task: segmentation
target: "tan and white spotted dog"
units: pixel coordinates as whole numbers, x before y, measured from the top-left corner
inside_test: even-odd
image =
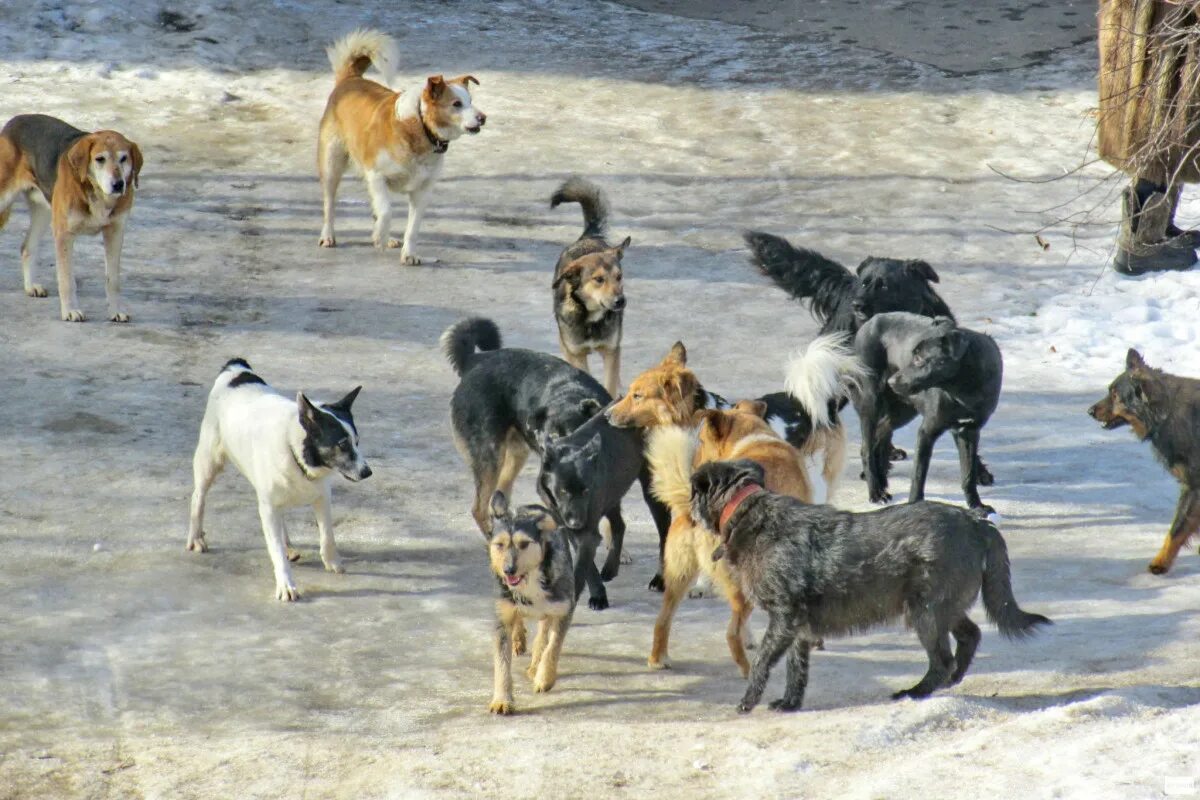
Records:
[[[414,265],[422,263],[416,252],[416,238],[432,188],[440,174],[450,142],[464,134],[478,134],[487,120],[485,114],[473,106],[468,85],[480,82],[470,74],[446,80],[441,74],[428,77],[421,85],[399,92],[362,76],[371,64],[382,73],[385,84],[391,84],[398,58],[396,45],[390,37],[378,31],[357,30],[327,48],[336,82],[319,125],[318,168],[323,194],[324,222],[318,246],[335,247],[334,210],[339,183],[351,159],[364,175],[375,218],[372,241],[379,249],[400,247],[403,264]],[[390,195],[392,191],[406,193],[409,201],[407,225],[402,243],[389,237],[392,214]]]
[[[573,557],[567,540],[548,511],[540,505],[525,505],[511,512],[505,495],[498,491],[492,496],[491,507],[493,522],[488,539],[490,566],[498,581],[497,617],[494,641],[494,687],[489,709],[490,713],[506,715],[514,712],[511,670],[514,630],[519,628],[522,639],[525,618],[538,621],[538,630],[534,641],[527,676],[532,679],[535,692],[548,692],[557,680],[558,663],[564,639],[571,622],[575,605]]]
[[[48,226],[54,235],[61,319],[75,323],[86,319],[79,305],[72,268],[74,237],[101,233],[104,241],[108,320],[125,323],[131,319],[120,298],[120,262],[126,219],[132,207],[143,159],[140,147],[121,134],[107,129],[89,134],[53,117],[37,114],[15,116],[0,131],[0,228],[6,223],[18,194],[24,196],[30,210],[30,227],[20,249],[25,293],[31,297],[47,297],[47,290],[34,279],[39,242]]]

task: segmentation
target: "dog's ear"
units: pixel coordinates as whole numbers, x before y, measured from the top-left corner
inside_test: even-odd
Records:
[[[734,410],[744,413],[751,414],[761,418],[765,418],[767,410],[767,404],[760,400],[742,400],[735,403]]]
[[[434,100],[438,100],[445,93],[446,85],[443,75],[439,75],[429,76],[426,85],[426,91]]]
[[[750,478],[754,482],[760,485],[765,485],[765,469],[758,463],[749,459],[740,459],[731,463],[738,471],[742,476]]]
[[[861,262],[856,269],[855,274],[860,277],[867,268],[872,265],[878,260],[877,257],[869,256]]]
[[[510,511],[508,500],[502,491],[496,490],[492,496],[490,503],[490,507],[493,518],[502,519],[507,517]]]
[[[708,409],[696,414],[693,420],[699,423],[701,436],[707,430],[711,432],[712,437],[719,439],[723,438],[728,434],[730,421],[726,414],[718,410]]]
[[[711,483],[710,470],[703,467],[693,474],[691,481],[692,496],[703,495],[707,495],[711,488]]]
[[[91,150],[94,137],[90,134],[80,138],[68,151],[66,156],[69,169],[78,184],[83,185],[88,182],[91,157]]]
[[[361,385],[356,387],[336,403],[328,404],[328,408],[349,412],[353,403],[363,387]]]
[[[682,341],[676,341],[661,362],[659,366],[675,365],[682,366],[686,366],[687,362],[687,351]]]
[[[306,431],[310,431],[315,427],[319,427],[319,411],[313,403],[302,392],[298,392],[296,400],[299,414],[299,421]]]
[[[931,324],[939,332],[946,332],[954,330],[957,326],[955,321],[953,318],[945,316],[938,316],[933,318]]]
[[[687,370],[684,370],[664,381],[663,387],[674,406],[679,409],[690,408],[692,404],[688,400],[695,395],[698,385],[694,374]]]
[[[559,526],[551,512],[545,507],[538,505],[533,505],[525,507],[537,515],[535,522],[537,529],[544,533],[551,532],[557,529]]]
[[[450,83],[457,83],[468,89],[470,84],[480,85],[480,81],[475,76],[468,74],[453,78],[448,81]]]
[[[589,419],[605,407],[604,405],[594,398],[587,398],[580,402],[580,407],[583,413],[588,416]]]
[[[906,270],[917,277],[929,282],[935,283],[939,283],[939,277],[930,264],[922,260],[909,260],[905,262]]]
[[[135,143],[129,141],[130,151],[130,155],[132,162],[131,182],[136,189],[139,185],[139,178],[143,163],[143,157],[139,146]]]
[[[612,249],[613,250],[618,261],[620,261],[623,255],[624,251],[628,248],[631,243],[631,237],[627,236],[621,243]]]
[[[552,285],[552,289],[557,289],[564,282],[573,287],[577,288],[580,281],[580,276],[584,266],[583,262],[578,261],[569,262],[554,279]]]
[[[1136,349],[1130,348],[1127,353],[1125,366],[1127,371],[1132,371],[1138,369],[1146,369],[1148,366],[1141,355]]]

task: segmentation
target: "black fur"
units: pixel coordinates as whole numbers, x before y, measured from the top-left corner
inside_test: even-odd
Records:
[[[921,502],[864,513],[846,512],[762,490],[741,500],[721,527],[719,522],[727,506],[748,483],[762,487],[763,469],[751,460],[705,463],[692,476],[692,515],[720,534],[722,557],[728,559],[735,578],[754,604],[767,612],[768,621],[739,711],[748,712],[760,701],[772,666],[787,653],[787,678],[784,696],[769,705],[780,711],[799,710],[806,689],[810,647],[819,638],[855,633],[905,616],[918,635],[930,661],[927,672],[917,684],[892,696],[919,698],[960,681],[970,665],[982,634],[966,614],[981,591],[986,612],[1008,638],[1023,638],[1050,619],[1021,610],[1013,597],[1006,543],[994,525],[948,504]],[[957,641],[956,651],[950,651],[950,636]]]
[[[783,238],[759,231],[746,231],[743,236],[752,251],[751,263],[797,300],[808,302],[811,312],[822,325],[820,333],[843,332],[852,334],[875,314],[893,311],[906,311],[926,316],[954,317],[947,305],[931,286],[940,280],[933,268],[925,261],[869,257],[861,263],[855,275],[841,265],[812,250],[794,247]]]
[[[310,468],[326,467],[347,474],[348,465],[353,463],[357,434],[350,408],[362,387],[355,388],[342,399],[333,404],[315,404],[302,394],[299,398],[299,420],[305,432],[301,453],[304,464]],[[365,473],[360,475],[359,479],[369,477],[371,472],[368,467]]]
[[[573,537],[578,549],[575,579],[576,593],[581,592],[585,580],[589,588],[589,607],[600,610],[609,606],[603,582],[616,577],[626,527],[620,512],[620,502],[635,480],[640,481],[643,497],[659,529],[661,543],[670,524],[670,512],[650,493],[650,473],[643,455],[644,444],[641,429],[617,428],[609,423],[605,414],[599,413],[568,436],[544,441],[542,448],[542,461],[537,483],[539,495],[552,510],[564,530]],[[602,572],[597,572],[593,557],[600,539],[599,526],[601,519],[608,519],[613,541]]]
[[[234,388],[245,385],[263,384],[267,383],[261,377],[247,369],[240,371],[229,381],[229,387]]]
[[[855,351],[870,373],[855,393],[855,404],[862,426],[862,456],[871,502],[888,502],[887,481],[893,431],[921,415],[909,502],[924,499],[924,485],[934,442],[945,430],[951,431],[959,452],[963,490],[969,507],[982,515],[994,510],[981,502],[976,485],[991,482],[978,455],[979,434],[998,404],[1003,374],[1002,357],[997,345],[988,335],[957,327],[951,318],[932,319],[902,311],[873,316],[856,334]]]
[[[234,367],[241,367],[247,370],[252,370],[251,365],[244,358],[236,357],[227,361],[223,366],[221,371],[224,371]]]

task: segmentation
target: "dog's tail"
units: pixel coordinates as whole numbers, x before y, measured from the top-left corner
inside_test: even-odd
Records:
[[[555,208],[563,202],[575,202],[581,204],[584,220],[584,230],[580,238],[593,237],[603,237],[607,229],[609,210],[607,199],[602,189],[590,181],[579,176],[572,176],[562,183],[550,198],[551,208]]]
[[[399,58],[397,46],[392,38],[380,31],[361,28],[348,34],[335,42],[326,50],[335,75],[335,83],[353,77],[358,78],[363,76],[368,67],[373,65],[382,75],[384,83],[390,86],[394,78]]]
[[[651,471],[651,493],[670,508],[674,516],[690,514],[692,464],[697,443],[693,434],[685,428],[671,425],[654,427],[649,433],[645,455]]]
[[[831,427],[831,407],[859,387],[868,372],[849,346],[849,336],[843,333],[832,333],[820,336],[813,340],[803,352],[798,352],[790,361],[785,379],[785,389],[807,412],[813,423],[814,428]]]
[[[1026,612],[1019,607],[1012,593],[1010,565],[1006,543],[999,531],[990,521],[980,520],[980,524],[987,542],[987,551],[983,568],[982,583],[983,602],[988,618],[996,624],[1003,635],[1011,639],[1024,638],[1033,634],[1037,626],[1053,624],[1051,620],[1043,615]]]
[[[468,370],[476,351],[490,351],[500,349],[502,345],[500,333],[495,323],[488,319],[479,317],[471,317],[454,324],[444,332],[440,338],[440,345],[446,357],[460,376]]]
[[[779,287],[798,300],[809,301],[811,311],[818,320],[825,322],[833,316],[839,303],[852,292],[856,282],[856,277],[843,266],[812,250],[794,247],[783,238],[759,231],[744,231],[743,237],[751,251],[751,262],[760,272],[773,280]]]

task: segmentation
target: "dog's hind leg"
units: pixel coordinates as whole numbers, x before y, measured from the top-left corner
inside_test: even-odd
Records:
[[[769,676],[770,670],[793,644],[799,633],[806,623],[803,619],[769,610],[769,622],[751,671],[747,688],[743,697],[737,707],[738,713],[748,713],[758,704],[765,689]],[[795,609],[787,609],[791,612]]]
[[[680,602],[700,571],[693,544],[689,521],[682,518],[673,527],[677,530],[668,537],[663,564],[664,584],[662,605],[654,627],[652,648],[647,664],[654,669],[670,669],[670,661],[668,653],[669,639],[673,617]]]
[[[530,451],[525,441],[517,429],[513,428],[508,431],[501,447],[500,464],[497,480],[496,488],[510,498],[513,496],[512,492],[515,481],[527,460]],[[490,495],[488,500],[490,504]]]
[[[334,227],[336,199],[341,180],[348,164],[349,156],[341,140],[332,132],[328,133],[322,125],[319,144],[318,165],[323,197],[323,225],[318,244],[319,247],[331,248],[336,246],[336,239]]]
[[[206,496],[213,483],[223,470],[225,463],[225,453],[220,443],[215,425],[207,417],[202,423],[199,439],[193,460],[194,488],[190,504],[189,529],[186,545],[188,551],[207,552],[208,548],[203,529]]]
[[[497,488],[498,482],[497,454],[489,450],[483,454],[476,454],[472,465],[475,482],[475,496],[472,508],[472,515],[485,539],[489,536],[492,528],[492,521],[490,507],[491,499]]]
[[[365,172],[365,180],[375,219],[372,237],[374,246],[380,249],[395,248],[400,246],[400,242],[390,237],[390,228],[392,215],[390,194],[386,178],[380,173],[371,170]]]
[[[839,422],[837,425],[827,430],[824,435],[824,446],[822,470],[822,478],[827,488],[822,502],[829,504],[840,480],[845,465],[846,451],[846,435],[845,426]]]
[[[975,428],[965,428],[951,432],[959,452],[961,482],[963,491],[969,508],[974,512],[982,516],[994,513],[994,509],[990,506],[983,503],[977,491],[979,458],[978,457],[979,429]]]
[[[955,654],[955,668],[947,685],[956,685],[961,681],[970,665],[981,639],[981,632],[978,626],[965,615],[951,630],[956,643]]]
[[[619,567],[622,562],[623,543],[626,527],[619,504],[604,515],[608,523],[609,533],[609,547],[605,562],[601,572],[601,579],[606,582],[610,581],[618,575]]]
[[[44,286],[35,281],[36,264],[40,242],[51,222],[52,215],[50,206],[45,200],[39,189],[34,188],[27,191],[25,195],[30,215],[30,226],[21,246],[21,259],[25,293],[31,297],[46,297],[48,293]]]
[[[321,496],[313,505],[318,527],[320,540],[320,554],[326,571],[342,574],[345,571],[338,554],[333,532],[333,523],[331,511],[331,491],[327,480]]]
[[[787,655],[785,695],[781,698],[770,702],[769,708],[779,711],[795,711],[801,708],[808,680],[810,651],[812,644],[810,639],[801,634],[794,639]]]
[[[489,707],[489,713],[506,715],[514,713],[511,670],[512,649],[510,639],[510,629],[517,614],[509,603],[507,609],[498,609],[498,616],[494,632],[493,675],[493,695]]]
[[[282,518],[278,515],[278,510],[266,499],[260,497],[258,507],[264,535],[274,571],[276,585],[275,592],[276,599],[287,602],[297,600],[300,594],[294,583],[286,553],[285,542],[286,533]]]
[[[544,651],[533,686],[535,692],[547,692],[555,685],[557,678],[557,668],[566,633],[570,625],[571,613],[563,616],[549,619],[542,622],[549,627]]]
[[[1179,551],[1187,541],[1200,527],[1200,491],[1184,487],[1179,500],[1175,517],[1168,534],[1160,550],[1149,566],[1149,572],[1158,575],[1165,574],[1170,568]]]
[[[901,699],[905,697],[920,699],[927,697],[935,690],[947,685],[956,665],[955,657],[950,648],[949,633],[945,626],[940,622],[936,609],[928,606],[923,599],[908,603],[908,607],[914,629],[927,653],[929,664],[927,672],[917,684],[908,689],[896,692],[892,695],[892,699]]]
[[[869,501],[877,503],[891,502],[892,496],[887,490],[890,461],[892,427],[886,418],[877,418],[874,403],[868,403],[859,411],[862,431],[862,450],[863,472],[868,484]]]
[[[538,667],[544,655],[549,626],[549,617],[543,617],[537,624],[537,630],[534,641],[532,646],[530,664],[527,670],[527,677],[533,679],[537,673]]]

